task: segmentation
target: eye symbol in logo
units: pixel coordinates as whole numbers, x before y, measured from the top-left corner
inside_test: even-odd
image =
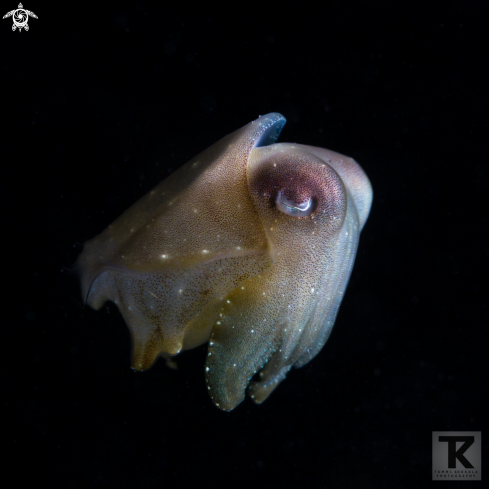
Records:
[[[12,16],[13,20],[12,30],[14,31],[18,28],[20,33],[23,27],[27,31],[29,30],[28,21],[28,17],[39,18],[33,12],[28,10],[24,9],[22,4],[19,2],[18,8],[9,12],[3,16],[4,19],[8,17]]]

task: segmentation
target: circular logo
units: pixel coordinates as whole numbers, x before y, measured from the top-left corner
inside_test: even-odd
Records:
[[[28,15],[25,9],[18,9],[14,11],[13,16],[13,21],[14,25],[18,28],[23,28],[27,25],[28,19]]]

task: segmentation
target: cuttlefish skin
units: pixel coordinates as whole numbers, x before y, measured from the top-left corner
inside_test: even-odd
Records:
[[[133,335],[133,368],[140,371],[149,368],[160,354],[167,357],[209,342],[205,371],[209,393],[216,406],[229,412],[244,399],[246,388],[257,404],[263,402],[293,366],[300,367],[313,358],[323,346],[331,331],[352,270],[360,232],[368,216],[372,200],[372,190],[367,177],[355,160],[325,149],[287,143],[274,144],[285,122],[283,115],[271,112],[225,137],[187,163],[126,211],[100,235],[86,243],[78,261],[83,296],[91,307],[98,309],[108,300],[116,303]],[[260,381],[250,380],[260,370]]]

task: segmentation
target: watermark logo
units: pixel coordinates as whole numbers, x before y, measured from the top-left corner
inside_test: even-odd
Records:
[[[471,480],[481,480],[481,432],[432,432],[432,479],[438,481]]]
[[[14,32],[18,28],[20,33],[23,27],[27,31],[29,30],[28,21],[28,17],[39,18],[33,12],[28,10],[24,9],[22,4],[19,2],[18,8],[9,12],[3,16],[3,19],[7,18],[12,16],[13,22],[12,29]]]

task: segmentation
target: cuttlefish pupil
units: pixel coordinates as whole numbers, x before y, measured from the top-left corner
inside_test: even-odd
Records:
[[[279,191],[277,195],[276,202],[277,208],[284,213],[293,216],[308,216],[315,210],[315,206],[313,204],[313,199],[311,198],[301,203],[298,203],[292,200],[286,198],[282,191]]]

